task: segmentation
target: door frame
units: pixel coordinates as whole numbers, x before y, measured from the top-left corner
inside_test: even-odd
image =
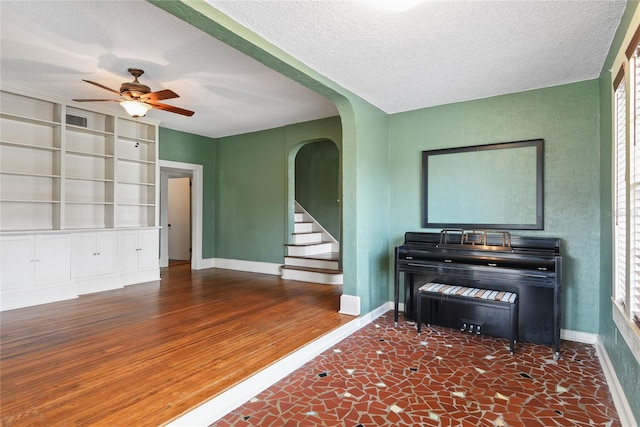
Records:
[[[192,177],[192,183],[191,237],[192,243],[191,268],[196,270],[203,268],[202,250],[202,233],[203,189],[203,165],[163,160],[159,160],[160,176],[160,267],[168,267],[168,181],[169,177]]]

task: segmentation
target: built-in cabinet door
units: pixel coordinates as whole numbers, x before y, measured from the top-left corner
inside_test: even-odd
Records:
[[[127,230],[123,231],[118,231],[118,254],[120,271],[132,271],[138,269],[138,255],[139,251],[138,240],[138,230]]]
[[[139,252],[138,269],[145,269],[157,267],[159,262],[158,243],[158,231],[154,229],[150,230],[139,230]]]
[[[90,277],[96,274],[96,233],[79,233],[74,236],[74,259],[75,277],[78,278]]]
[[[96,273],[100,275],[116,273],[118,269],[117,246],[118,248],[117,239],[117,232],[97,232],[96,246],[97,252],[96,258],[97,262],[96,267]]]
[[[41,286],[63,283],[67,283],[71,281],[71,246],[70,235],[42,235],[36,236],[36,257],[35,286]]]
[[[35,240],[34,236],[7,236],[0,239],[0,290],[5,291],[28,289],[33,286],[35,275]]]
[[[130,271],[157,268],[159,263],[158,244],[158,230],[153,229],[147,230],[127,230],[119,232],[118,245],[120,268],[121,271]]]
[[[8,236],[3,237],[1,243],[1,263],[2,269],[1,276],[2,280],[1,287],[2,291],[27,290],[37,286],[44,286],[71,282],[71,275],[70,236],[66,234],[60,234],[50,235]]]
[[[104,232],[78,233],[74,237],[74,258],[75,274],[76,278],[83,278],[116,273],[118,268],[117,259],[117,233],[106,231]]]

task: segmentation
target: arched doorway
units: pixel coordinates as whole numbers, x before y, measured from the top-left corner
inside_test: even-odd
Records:
[[[300,143],[289,153],[289,179],[290,189],[289,194],[290,218],[285,260],[282,270],[283,279],[295,280],[335,285],[343,284],[340,242],[342,226],[341,221],[341,196],[340,155],[338,147],[332,140],[324,138]]]
[[[339,242],[341,238],[340,223],[340,176],[339,169],[340,165],[339,152],[336,144],[332,141],[325,139],[304,144],[296,153],[295,162],[295,200],[310,214]]]

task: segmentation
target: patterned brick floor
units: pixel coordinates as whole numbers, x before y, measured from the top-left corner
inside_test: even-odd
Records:
[[[508,340],[483,336],[479,336],[439,327],[425,327],[418,337],[413,324],[402,321],[396,329],[393,324],[393,313],[389,312],[336,345],[212,425],[217,427],[232,426],[346,426],[350,427],[397,426],[621,426],[593,346],[563,341],[560,360],[554,361],[552,347],[518,342],[515,356],[509,355]]]

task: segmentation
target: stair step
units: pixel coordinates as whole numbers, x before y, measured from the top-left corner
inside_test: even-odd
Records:
[[[326,284],[335,285],[341,285],[343,282],[343,275],[341,271],[337,270],[332,270],[300,267],[283,265],[281,268],[282,274],[282,279]]]
[[[311,222],[296,222],[294,225],[294,233],[303,233],[312,232],[313,230],[313,223]]]
[[[306,256],[319,254],[328,253],[332,251],[332,242],[319,242],[317,243],[297,244],[293,244],[287,245],[287,256]]]
[[[293,237],[293,244],[297,245],[300,244],[318,243],[322,243],[322,232],[307,232],[303,233],[294,233],[292,237]]]
[[[320,260],[339,261],[340,259],[340,253],[338,252],[327,252],[323,253],[320,253],[307,256],[291,256],[289,257],[295,258],[316,259]]]
[[[299,212],[296,212],[294,215],[294,221],[297,222],[303,222],[304,220],[304,214]]]
[[[309,256],[285,256],[285,266],[292,266],[314,268],[333,270],[339,270],[340,266],[339,259],[331,257],[317,257],[313,255]],[[322,253],[317,255],[323,255]]]

